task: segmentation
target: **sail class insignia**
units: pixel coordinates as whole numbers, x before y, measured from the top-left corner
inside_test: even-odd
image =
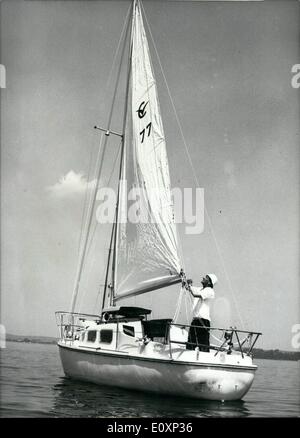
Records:
[[[149,101],[145,102],[143,101],[140,105],[137,111],[138,115],[138,116],[141,120],[146,114],[146,106],[148,105]]]

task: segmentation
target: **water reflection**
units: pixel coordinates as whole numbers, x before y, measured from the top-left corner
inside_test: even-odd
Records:
[[[95,417],[100,418],[108,417],[112,418],[119,417],[129,417],[133,418],[142,417],[176,417],[184,418],[207,417],[242,417],[249,416],[250,413],[243,401],[227,402],[224,403],[216,401],[196,400],[184,398],[157,395],[153,394],[127,390],[113,387],[93,385],[89,383],[81,382],[62,377],[52,388],[54,399],[54,404],[50,414],[56,417]]]

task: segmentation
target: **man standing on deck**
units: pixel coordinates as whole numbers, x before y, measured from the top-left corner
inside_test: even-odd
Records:
[[[193,296],[193,319],[191,323],[192,326],[189,331],[187,349],[194,350],[198,343],[200,352],[201,351],[209,352],[210,322],[210,301],[214,298],[215,294],[213,288],[218,280],[215,274],[207,274],[201,281],[203,287],[195,287],[191,286],[193,280],[187,280],[187,288]]]

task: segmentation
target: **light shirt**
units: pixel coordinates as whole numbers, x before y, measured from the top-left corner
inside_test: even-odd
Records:
[[[213,288],[209,287],[204,288],[198,287],[193,287],[192,285],[191,289],[193,293],[197,295],[201,295],[200,299],[199,297],[194,297],[193,304],[193,317],[196,318],[202,318],[210,321],[210,303],[212,299],[214,299],[215,294]]]

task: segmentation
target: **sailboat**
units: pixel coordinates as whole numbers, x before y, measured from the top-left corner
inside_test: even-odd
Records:
[[[75,308],[88,244],[88,238],[96,196],[94,192],[86,222],[86,236],[83,242],[73,292],[71,312],[55,312],[60,334],[58,346],[65,375],[71,378],[99,384],[176,396],[215,400],[240,400],[251,387],[257,367],[252,360],[252,349],[261,333],[227,328],[211,328],[210,332],[219,333],[218,342],[204,351],[196,340],[192,349],[186,348],[189,343],[188,333],[194,327],[175,321],[172,317],[164,319],[151,319],[152,309],[142,307],[123,305],[125,298],[141,296],[176,285],[185,293],[187,289],[187,282],[180,253],[171,190],[167,149],[153,68],[143,18],[141,0],[133,0],[125,36],[129,42],[123,125],[122,133],[111,130],[111,110],[107,128],[94,127],[104,132],[103,154],[111,136],[118,135],[121,139],[121,149],[115,219],[112,224],[101,310],[96,314],[86,314],[75,312]],[[126,206],[127,190],[140,187],[142,204],[147,214],[147,221],[129,221]],[[97,182],[100,177],[103,159],[99,165]]]

